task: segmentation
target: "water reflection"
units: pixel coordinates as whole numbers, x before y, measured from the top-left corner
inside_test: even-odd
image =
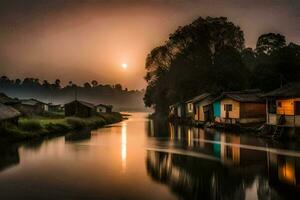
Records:
[[[278,144],[245,134],[237,135],[209,129],[204,130],[199,128],[176,126],[161,121],[157,122],[149,120],[144,113],[135,113],[128,120],[90,132],[84,132],[79,135],[75,133],[67,136],[31,142],[17,146],[2,144],[0,150],[0,199],[50,199],[55,197],[59,199],[159,199],[279,199],[295,199],[294,196],[299,194],[300,186],[300,155],[297,144]]]
[[[13,145],[4,143],[0,143],[0,171],[4,171],[4,170],[16,165],[18,165],[20,161],[18,149],[16,145]]]
[[[65,141],[68,142],[80,142],[88,140],[92,139],[91,138],[91,131],[87,129],[85,130],[83,130],[70,133],[65,136]]]
[[[186,127],[169,124],[168,129],[170,140],[158,141],[155,148],[148,148],[146,163],[148,173],[153,179],[170,187],[171,191],[177,195],[181,199],[284,199],[300,193],[300,156],[299,152],[287,149],[283,150],[274,147],[270,148],[267,141],[258,140],[254,137],[247,135],[240,135],[221,132],[214,130],[204,130],[200,128]],[[153,134],[159,137],[159,132]]]
[[[268,160],[270,179],[270,183],[271,185],[279,190],[291,190],[292,192],[297,191],[295,192],[299,191],[300,187],[300,158],[298,158],[287,156],[283,156],[275,154],[269,154],[268,156]]]
[[[126,165],[127,149],[127,124],[125,120],[123,123],[122,121],[121,134],[121,155],[122,167],[122,171],[125,172],[126,170]]]

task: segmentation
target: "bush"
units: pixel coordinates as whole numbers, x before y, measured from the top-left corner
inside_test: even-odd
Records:
[[[64,112],[44,112],[41,116],[54,119],[57,118],[64,118]]]
[[[60,134],[65,133],[70,131],[70,127],[64,124],[59,124],[49,123],[51,124],[46,124],[45,127],[49,133],[51,133]]]
[[[101,127],[105,125],[106,124],[104,119],[100,118],[95,118],[97,119],[93,119],[88,123],[89,127],[93,129]]]
[[[40,131],[42,129],[42,125],[37,121],[33,120],[25,120],[27,121],[20,122],[19,127],[22,130],[32,132],[36,131]]]
[[[14,141],[23,140],[27,138],[32,134],[25,131],[19,129],[16,125],[9,123],[2,123],[0,126],[0,132],[2,137],[5,137],[9,139]]]
[[[79,130],[86,128],[90,128],[93,129],[101,127],[107,124],[105,119],[104,119],[100,117],[93,117],[91,118],[69,118],[68,117],[67,122],[71,127],[72,129]]]
[[[69,118],[68,117],[67,122],[73,129],[78,130],[85,128],[87,125],[83,119],[77,118]]]
[[[101,114],[101,117],[105,119],[103,120],[105,120],[107,124],[115,123],[120,121],[122,120],[122,116],[121,114],[116,112],[111,112],[113,113],[105,113]]]

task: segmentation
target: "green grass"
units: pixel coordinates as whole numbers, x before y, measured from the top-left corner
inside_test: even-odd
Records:
[[[84,118],[72,117],[63,118],[39,116],[39,117],[20,118],[18,127],[17,125],[7,123],[1,124],[0,129],[0,137],[8,138],[9,140],[16,141],[25,140],[33,138],[44,137],[50,137],[56,135],[60,135],[65,134],[73,130],[90,129],[94,129],[102,127],[105,125],[118,122],[122,120],[122,117],[120,113],[110,113],[108,114],[101,114],[101,115],[88,118]]]

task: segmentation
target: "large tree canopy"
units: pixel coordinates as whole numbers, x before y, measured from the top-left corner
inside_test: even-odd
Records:
[[[210,17],[204,18],[200,17],[190,24],[178,28],[174,33],[170,34],[169,39],[161,46],[154,48],[147,57],[146,62],[146,68],[147,72],[145,78],[148,83],[144,99],[146,106],[151,106],[155,108],[157,112],[166,113],[169,105],[178,102],[183,102],[194,96],[207,92],[218,94],[223,91],[247,89],[252,88],[260,88],[266,90],[274,89],[282,84],[282,80],[289,81],[295,81],[300,80],[299,71],[299,46],[294,44],[286,45],[285,37],[279,34],[270,33],[261,35],[258,40],[256,49],[245,48],[243,31],[236,25],[229,21],[224,17],[214,18]]]

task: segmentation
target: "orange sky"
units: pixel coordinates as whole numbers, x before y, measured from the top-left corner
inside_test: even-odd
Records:
[[[83,1],[75,0],[71,1],[61,0],[44,1],[32,0],[25,1],[17,0],[8,1],[4,0],[0,4],[0,23],[1,27],[0,36],[0,62],[1,68],[0,75],[7,75],[12,78],[37,77],[41,79],[53,80],[58,77],[65,83],[71,80],[80,84],[94,79],[103,84],[121,83],[125,87],[132,89],[142,89],[146,84],[143,79],[144,73],[144,62],[147,54],[153,48],[167,39],[168,35],[180,25],[185,25],[199,16],[226,16],[235,23],[241,26],[245,33],[246,42],[247,46],[254,46],[257,38],[261,33],[273,31],[285,34],[290,41],[300,42],[299,13],[299,4],[294,1],[288,1],[282,2],[278,1],[248,0],[242,2],[234,0],[222,1],[210,0],[172,0],[150,0],[146,1],[122,0],[101,1],[91,0]],[[121,67],[121,63],[127,63],[129,68],[125,70]]]

